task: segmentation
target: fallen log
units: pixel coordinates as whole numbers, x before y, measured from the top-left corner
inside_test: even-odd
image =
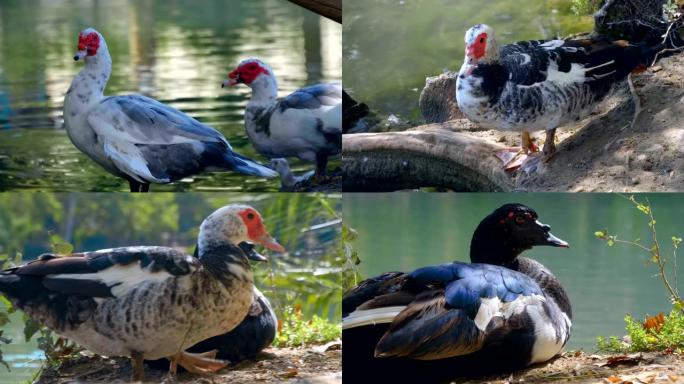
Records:
[[[468,125],[462,119],[440,124],[432,124],[401,132],[373,133],[343,135],[343,145],[344,149],[342,165],[343,179],[343,191],[389,191],[427,187],[442,188],[457,191],[478,191],[483,192],[510,191],[514,189],[514,181],[503,169],[501,162],[495,155],[496,151],[505,147],[455,130],[463,129],[462,125]]]
[[[330,19],[339,23],[342,23],[342,4],[341,0],[288,0],[291,2],[307,9],[320,15]]]

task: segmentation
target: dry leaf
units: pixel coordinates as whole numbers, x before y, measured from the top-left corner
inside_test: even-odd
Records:
[[[622,383],[622,379],[618,378],[620,377],[613,376],[611,376],[604,379],[609,383]]]
[[[292,378],[298,375],[298,369],[294,367],[290,367],[286,372],[280,375],[283,378]]]
[[[665,322],[665,318],[663,313],[659,313],[659,314],[655,316],[647,317],[646,318],[642,325],[644,329],[651,330],[658,332],[661,330]]]
[[[610,356],[605,363],[596,364],[600,367],[606,367],[604,366],[613,367],[619,365],[635,365],[639,363],[642,359],[642,355],[637,353],[638,354],[622,355],[618,355]]]

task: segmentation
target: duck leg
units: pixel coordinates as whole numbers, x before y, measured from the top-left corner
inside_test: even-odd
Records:
[[[131,382],[143,382],[144,377],[143,354],[135,351],[131,353],[132,377]]]
[[[543,150],[543,154],[548,158],[552,156],[556,151],[555,140],[555,133],[556,129],[554,128],[555,129],[546,130],[546,138],[544,144]]]
[[[532,140],[531,134],[527,131],[522,131],[522,143],[521,147],[511,147],[497,152],[496,155],[504,164],[504,169],[507,171],[513,171],[520,167],[526,160],[529,154],[538,152],[539,150],[537,145]]]
[[[328,156],[324,153],[316,153],[316,169],[315,176],[314,181],[315,179],[316,184],[320,184],[326,180],[326,169],[328,161]]]
[[[148,183],[141,183],[132,179],[127,180],[129,181],[130,192],[148,192],[150,184]]]
[[[194,373],[203,374],[216,372],[224,368],[230,364],[230,362],[226,360],[215,359],[218,350],[213,350],[202,353],[196,353],[182,352],[168,357],[171,363],[169,367],[169,374],[176,375],[177,371],[177,366],[180,365],[189,372]]]

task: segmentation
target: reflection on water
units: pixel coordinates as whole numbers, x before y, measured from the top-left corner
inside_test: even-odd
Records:
[[[391,270],[408,271],[421,266],[452,261],[468,261],[470,239],[475,228],[483,217],[504,203],[517,202],[529,205],[538,212],[540,221],[550,225],[554,234],[570,243],[570,249],[538,247],[523,254],[543,263],[559,278],[569,294],[573,309],[573,330],[568,349],[582,348],[591,352],[595,347],[595,338],[599,335],[625,335],[623,317],[629,313],[638,318],[663,311],[668,312],[671,307],[654,265],[648,263],[647,257],[634,248],[623,246],[608,247],[594,236],[594,231],[607,229],[627,240],[641,239],[647,245],[649,237],[646,217],[620,196],[607,194],[345,194],[343,208],[345,223],[359,232],[359,236],[354,245],[362,261],[360,268],[363,276],[368,277]],[[671,251],[669,246],[671,236],[682,236],[681,218],[684,214],[684,205],[679,194],[637,195],[639,199],[648,195],[655,213],[661,242],[668,255]]]
[[[387,115],[392,114],[412,119],[421,118],[417,107],[419,94],[425,83],[425,77],[438,75],[446,70],[458,71],[463,59],[465,31],[475,23],[486,23],[494,28],[500,43],[508,43],[521,40],[549,38],[592,29],[591,17],[576,17],[570,10],[572,0],[457,0],[345,0],[343,11],[344,24],[343,29],[343,65],[345,89],[352,91],[356,98],[367,103],[373,108]]]
[[[264,162],[248,142],[243,125],[243,112],[249,92],[247,86],[222,91],[220,83],[239,61],[248,56],[259,57],[272,66],[279,80],[281,97],[302,86],[316,82],[341,81],[341,26],[284,1],[278,0],[243,1],[239,0],[165,1],[158,0],[126,1],[48,1],[0,2],[0,189],[83,190],[126,190],[127,184],[103,171],[71,144],[63,127],[62,106],[64,95],[74,75],[83,67],[73,61],[78,32],[88,26],[95,27],[105,36],[113,58],[113,72],[105,92],[109,95],[137,92],[148,95],[183,111],[221,131],[229,140],[236,151]],[[279,183],[228,173],[205,173],[194,178],[165,186],[153,186],[154,191],[211,190],[235,190],[246,191],[277,190]],[[311,169],[311,165],[294,161],[295,172]]]

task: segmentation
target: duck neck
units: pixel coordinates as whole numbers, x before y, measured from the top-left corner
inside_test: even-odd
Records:
[[[65,98],[65,120],[75,117],[90,109],[94,105],[98,103],[103,97],[103,92],[111,73],[112,67],[112,63],[110,55],[105,44],[103,42],[97,55],[84,58],[85,66],[73,80]]]
[[[228,240],[223,242],[215,242],[197,247],[197,254],[200,261],[209,273],[224,284],[232,284],[236,279],[244,283],[253,284],[253,276],[251,267],[241,248]]]
[[[260,74],[250,85],[252,92],[251,98],[248,103],[248,107],[268,107],[274,105],[277,101],[277,94],[278,86],[274,74],[265,75],[267,74]]]
[[[487,223],[482,223],[476,230],[471,241],[470,250],[470,258],[472,263],[482,263],[510,267],[519,255],[530,247],[522,247],[508,240],[508,236],[503,230],[493,230],[494,227],[487,225]]]

